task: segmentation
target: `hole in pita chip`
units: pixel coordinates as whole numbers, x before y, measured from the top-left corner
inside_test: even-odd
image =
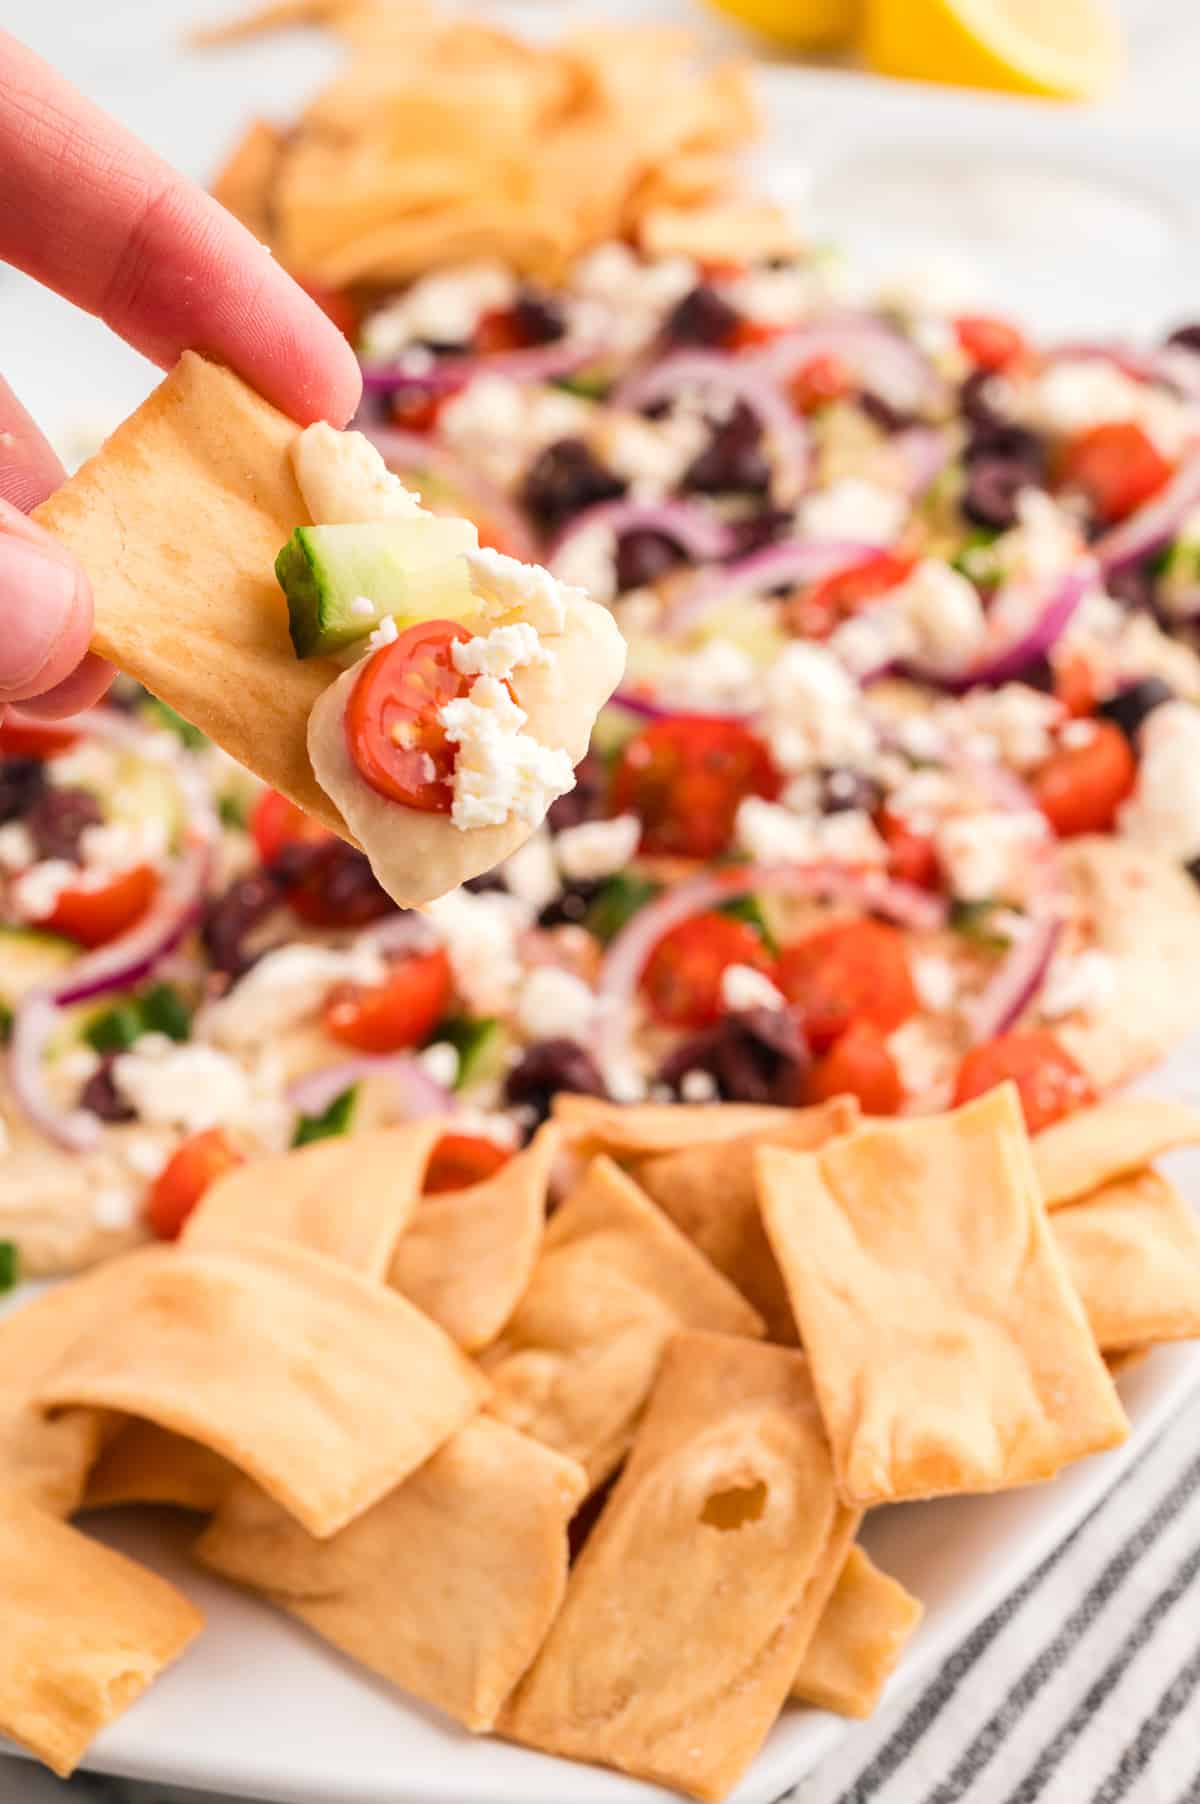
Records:
[[[706,1501],[701,1514],[701,1522],[723,1532],[736,1531],[748,1524],[760,1520],[766,1508],[768,1493],[766,1482],[759,1480],[749,1484],[733,1487],[712,1493]]]

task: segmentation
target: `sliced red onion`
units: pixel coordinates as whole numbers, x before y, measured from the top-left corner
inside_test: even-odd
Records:
[[[1200,404],[1200,354],[1180,344],[1169,344],[1150,354],[1147,361],[1148,373],[1155,380],[1175,389],[1181,398],[1190,403]]]
[[[952,441],[949,433],[935,427],[917,425],[905,429],[892,437],[891,445],[901,458],[906,472],[906,491],[910,500],[917,501],[925,495],[946,466],[951,453]]]
[[[748,722],[755,718],[751,712],[738,708],[700,707],[672,703],[642,693],[635,689],[622,688],[616,691],[607,705],[618,707],[650,723],[683,717]]]
[[[362,422],[357,427],[376,447],[393,473],[408,475],[423,472],[457,490],[468,508],[474,506],[503,536],[507,553],[527,562],[534,561],[539,553],[536,537],[527,519],[501,489],[480,476],[437,442],[413,433]]]
[[[933,930],[945,924],[946,910],[944,900],[873,870],[824,863],[807,865],[743,865],[707,873],[674,888],[641,909],[610,944],[601,969],[597,992],[602,1005],[598,1038],[602,1069],[618,1068],[626,1055],[632,1004],[644,966],[657,943],[667,933],[692,916],[750,893],[793,892],[853,904],[915,930]]]
[[[1046,349],[1042,354],[1043,363],[1049,365],[1066,362],[1107,362],[1132,380],[1146,381],[1154,379],[1153,359],[1137,352],[1130,347],[1090,340],[1068,342]]]
[[[1052,591],[1027,628],[1014,640],[988,653],[971,667],[957,673],[949,673],[908,660],[903,665],[903,673],[915,681],[939,688],[952,695],[962,694],[975,687],[994,687],[1017,678],[1034,662],[1052,649],[1070,622],[1087,592],[1097,581],[1099,573],[1095,561],[1089,558],[1074,564]],[[885,672],[872,672],[871,681]]]
[[[393,1055],[365,1055],[338,1063],[305,1076],[292,1084],[287,1092],[287,1099],[301,1115],[321,1115],[351,1085],[369,1078],[381,1077],[393,1085],[409,1119],[457,1112],[458,1103],[451,1093],[429,1075],[413,1055],[401,1053]]]
[[[682,350],[627,377],[609,398],[613,408],[636,412],[676,397],[683,390],[711,391],[746,403],[772,438],[785,465],[790,487],[797,493],[805,486],[811,458],[809,430],[769,372],[755,361],[718,352]]]
[[[810,540],[792,539],[770,545],[716,571],[705,572],[679,594],[661,623],[661,630],[675,632],[691,625],[715,604],[736,594],[757,594],[791,583],[799,584],[814,581],[835,570],[873,556],[885,547],[860,541]]]
[[[629,498],[597,504],[576,516],[551,544],[546,555],[551,570],[569,545],[581,532],[601,527],[617,535],[636,530],[653,532],[671,540],[695,563],[718,561],[728,555],[734,541],[733,530],[707,509],[696,503],[683,501],[641,502]]]
[[[901,411],[916,409],[929,399],[938,386],[938,379],[928,359],[910,340],[893,327],[869,314],[844,314],[804,326],[780,336],[754,355],[752,361],[780,382],[784,382],[798,370],[818,357],[830,356],[849,367],[865,388],[878,392],[882,398]]]
[[[967,1011],[967,1023],[972,1045],[985,1042],[1007,1032],[1025,1012],[1042,988],[1065,924],[1060,914],[1048,912],[1043,916],[1030,922],[1028,930],[1016,943],[981,995]]]
[[[546,381],[569,374],[587,365],[599,362],[608,350],[603,343],[564,338],[552,343],[509,351],[463,355],[444,355],[436,358],[423,370],[406,370],[403,365],[365,361],[362,365],[364,391],[371,393],[443,392],[465,386],[480,376],[496,375],[518,382]]]
[[[1171,541],[1186,514],[1200,502],[1200,453],[1193,452],[1162,491],[1132,515],[1102,536],[1092,548],[1105,576],[1119,571],[1160,550]]]

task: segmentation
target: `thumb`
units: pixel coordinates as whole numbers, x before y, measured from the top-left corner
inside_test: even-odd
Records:
[[[9,504],[0,500],[0,703],[21,702],[42,695],[64,681],[85,658],[92,629],[92,595],[86,574],[47,533]]]

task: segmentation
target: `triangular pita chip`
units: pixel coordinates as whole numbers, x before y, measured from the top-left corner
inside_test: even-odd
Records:
[[[163,1505],[210,1515],[234,1483],[241,1481],[237,1468],[206,1446],[139,1418],[129,1418],[106,1447],[89,1476],[81,1510],[89,1511],[129,1505]]]
[[[604,1152],[623,1162],[670,1151],[702,1142],[719,1141],[777,1126],[794,1112],[770,1105],[723,1103],[690,1105],[676,1104],[617,1104],[582,1095],[561,1092],[553,1101],[553,1117],[565,1130],[568,1146],[583,1156]]]
[[[922,1618],[922,1604],[875,1564],[857,1543],[848,1551],[836,1584],[802,1660],[790,1694],[800,1701],[847,1716],[865,1719],[875,1709],[883,1688]]]
[[[1179,1146],[1200,1144],[1200,1113],[1174,1100],[1135,1096],[1115,1096],[1069,1116],[1047,1128],[1034,1137],[1031,1144],[1036,1175],[1047,1207],[1052,1209],[1087,1196],[1116,1178],[1140,1171],[1162,1154]]]
[[[1053,1233],[1099,1346],[1105,1352],[1200,1336],[1200,1225],[1192,1208],[1174,1187],[1152,1170],[1111,1182],[1088,1198],[1056,1211],[1051,1219]]]
[[[79,1506],[89,1470],[115,1424],[101,1412],[91,1409],[70,1410],[48,1419],[34,1401],[48,1374],[54,1370],[65,1352],[95,1319],[107,1289],[103,1271],[62,1284],[21,1306],[0,1321],[0,1488],[25,1498],[50,1514],[67,1518]]]

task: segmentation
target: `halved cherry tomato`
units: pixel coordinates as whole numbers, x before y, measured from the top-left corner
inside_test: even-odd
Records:
[[[451,1133],[443,1136],[435,1146],[425,1173],[424,1194],[436,1194],[468,1188],[490,1177],[508,1163],[512,1156],[511,1150],[484,1136]]]
[[[416,389],[394,394],[389,403],[392,418],[401,429],[414,433],[427,433],[433,429],[443,408],[460,390],[456,388]]]
[[[1093,667],[1085,656],[1070,654],[1054,667],[1054,695],[1071,718],[1088,718],[1094,713],[1099,699]]]
[[[0,756],[48,760],[76,745],[79,736],[77,732],[67,727],[23,719],[11,711],[6,710],[0,723]]]
[[[888,1034],[916,1012],[918,1002],[903,936],[897,928],[878,921],[863,919],[832,923],[782,949],[775,974],[776,983],[797,1012],[810,1046],[817,1052],[826,1050],[854,1024],[865,1022]]]
[[[863,607],[899,585],[912,573],[915,558],[881,550],[856,563],[844,566],[811,584],[787,604],[788,627],[799,636],[812,639],[826,639],[839,624],[858,613]]]
[[[882,810],[875,824],[888,848],[888,871],[895,879],[920,888],[936,890],[941,882],[940,864],[935,841],[932,836],[915,831],[902,816]]]
[[[971,1100],[1010,1079],[1016,1083],[1027,1128],[1033,1134],[1095,1100],[1095,1093],[1089,1078],[1049,1029],[1030,1029],[1011,1032],[968,1052],[959,1067],[954,1096],[955,1105]]]
[[[284,850],[294,846],[324,844],[336,836],[281,793],[274,790],[266,790],[256,800],[251,819],[251,831],[259,856],[264,864],[272,865]]]
[[[158,887],[158,876],[150,865],[138,865],[118,874],[105,883],[95,887],[79,885],[68,886],[60,892],[53,909],[36,923],[40,927],[69,938],[86,947],[92,948],[107,944],[135,925],[149,907]]]
[[[741,319],[733,328],[725,342],[725,348],[734,352],[754,349],[773,341],[790,328],[749,319]]]
[[[1133,421],[1116,421],[1099,425],[1070,438],[1062,448],[1057,467],[1059,481],[1083,492],[1102,523],[1109,524],[1122,520],[1158,493],[1169,480],[1174,469],[1142,428]]]
[[[980,370],[999,372],[1025,359],[1029,353],[1026,342],[1019,329],[1003,319],[985,315],[962,315],[954,321],[954,329],[962,350]]]
[[[787,388],[793,404],[798,411],[806,414],[845,397],[859,386],[855,379],[839,359],[831,354],[819,354],[800,366],[788,381]]]
[[[1090,736],[1079,745],[1062,745],[1037,772],[1031,782],[1032,796],[1060,838],[1111,830],[1120,807],[1135,787],[1137,773],[1136,760],[1126,737],[1112,721],[1094,721]]]
[[[452,804],[451,782],[456,753],[438,716],[441,707],[465,693],[471,681],[456,670],[451,657],[452,644],[469,638],[468,630],[456,621],[436,620],[411,626],[367,659],[352,690],[346,712],[346,730],[352,761],[362,778],[379,793],[412,808],[429,812],[449,812]]]
[[[642,850],[648,853],[706,859],[719,855],[729,843],[739,802],[751,794],[772,800],[779,793],[781,778],[763,742],[739,722],[704,716],[676,716],[652,725],[632,737],[622,749],[612,780],[613,813],[635,811],[643,821]]]
[[[370,1053],[387,1053],[423,1043],[446,1011],[452,988],[451,970],[445,950],[438,948],[403,958],[390,966],[387,977],[378,986],[340,985],[332,992],[322,1012],[322,1026],[332,1038]]]
[[[161,1240],[174,1240],[178,1237],[188,1218],[209,1187],[228,1171],[244,1162],[244,1157],[231,1142],[223,1129],[215,1127],[192,1135],[178,1146],[151,1186],[146,1205],[146,1215],[151,1227]]]
[[[529,342],[528,336],[522,329],[519,316],[514,310],[505,308],[485,313],[480,319],[475,333],[473,347],[476,352],[486,355],[526,348]]]
[[[693,916],[664,935],[653,949],[642,973],[641,986],[652,1014],[665,1025],[683,1028],[698,1028],[714,1024],[724,1012],[721,991],[723,973],[733,964],[747,965],[766,974],[773,968],[761,936],[749,923],[716,911]]]
[[[814,1063],[804,1082],[805,1099],[815,1103],[848,1093],[857,1097],[865,1113],[872,1116],[894,1116],[904,1100],[904,1089],[897,1065],[886,1043],[886,1035],[868,1020],[859,1020],[842,1035],[828,1052]]]
[[[348,340],[352,340],[357,336],[359,321],[359,309],[346,292],[301,282],[306,292]]]

